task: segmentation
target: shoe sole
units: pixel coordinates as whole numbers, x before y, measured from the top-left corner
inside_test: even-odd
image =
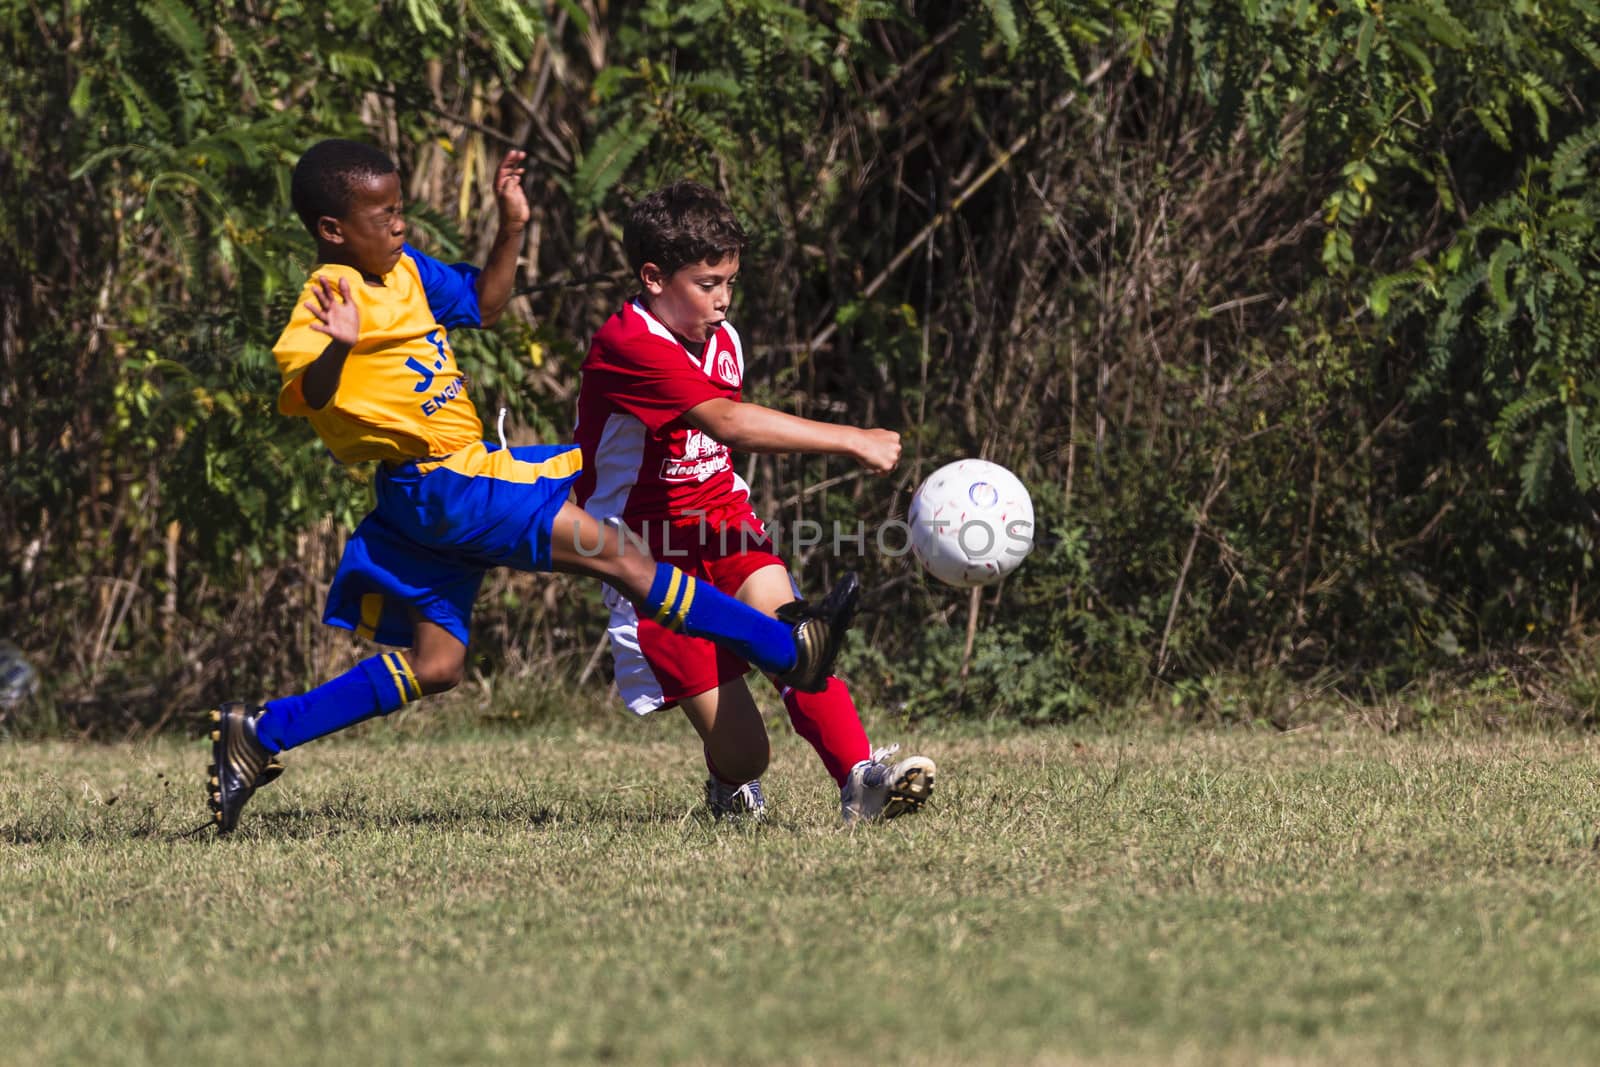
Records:
[[[911,767],[889,787],[888,797],[880,817],[885,820],[893,819],[902,815],[915,813],[923,807],[931,795],[934,784],[934,772],[933,768]]]
[[[840,583],[848,582],[848,588],[844,589],[842,597],[843,603],[834,605],[835,610],[830,621],[830,640],[827,650],[830,677],[832,672],[832,666],[843,647],[844,642],[859,610],[861,594],[861,585],[858,577],[852,571]]]
[[[827,623],[827,634],[817,676],[799,679],[780,676],[779,682],[802,692],[817,693],[826,689],[838,656],[859,608],[861,589],[859,578],[853,571],[846,574],[817,608],[814,617]]]
[[[285,766],[274,756],[258,777],[254,790],[258,791],[275,781],[284,774]],[[216,757],[216,748],[214,743],[213,750],[213,762],[208,767],[208,794],[216,791],[220,787],[218,766],[215,761]]]
[[[211,752],[211,763],[208,768],[208,780],[206,788],[207,802],[219,834],[230,833],[234,825],[225,821],[221,776],[221,770],[226,758],[226,736],[227,725],[220,710],[214,710],[209,713],[212,727],[210,732]]]
[[[237,702],[230,702],[210,712],[212,761],[208,769],[206,796],[218,833],[225,835],[233,831],[244,805],[262,785],[274,780],[283,773],[283,765],[270,753],[267,762],[258,773],[256,784],[242,789],[243,796],[224,796],[221,769],[227,761],[229,734],[238,727],[224,717],[236,713],[229,709],[245,706]]]

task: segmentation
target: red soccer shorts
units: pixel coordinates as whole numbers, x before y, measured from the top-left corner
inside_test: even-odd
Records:
[[[629,711],[642,716],[746,675],[750,669],[748,662],[707,640],[671,631],[647,618],[640,620],[632,603],[607,586],[604,601],[611,610],[609,627],[617,688]],[[763,528],[753,515],[746,518],[744,527],[737,524],[718,530],[706,527],[674,527],[670,534],[647,527],[645,539],[658,561],[669,563],[733,597],[752,574],[766,566],[785,566],[771,551]]]

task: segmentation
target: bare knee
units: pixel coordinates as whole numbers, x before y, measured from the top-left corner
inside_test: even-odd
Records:
[[[411,666],[418,685],[424,695],[431,695],[448,691],[459,685],[464,678],[465,658],[445,655],[419,656],[413,653]]]
[[[415,643],[406,658],[422,694],[429,695],[447,691],[459,685],[464,676],[466,660],[466,646],[463,641],[437,623],[419,618],[415,623]]]

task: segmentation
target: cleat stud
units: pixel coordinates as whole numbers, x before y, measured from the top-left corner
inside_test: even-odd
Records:
[[[211,733],[211,740],[214,742],[221,742],[221,730],[213,730]]]
[[[209,783],[212,787],[216,787],[220,786],[220,781],[218,776],[212,775],[214,776],[210,777]]]

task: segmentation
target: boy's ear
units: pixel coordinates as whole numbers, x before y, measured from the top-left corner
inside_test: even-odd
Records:
[[[343,235],[341,221],[331,216],[322,216],[317,220],[316,231],[319,239],[332,244],[343,244],[345,240]]]
[[[652,262],[645,262],[639,270],[639,277],[646,291],[653,295],[660,295],[665,288],[670,275],[665,272],[656,264]]]

